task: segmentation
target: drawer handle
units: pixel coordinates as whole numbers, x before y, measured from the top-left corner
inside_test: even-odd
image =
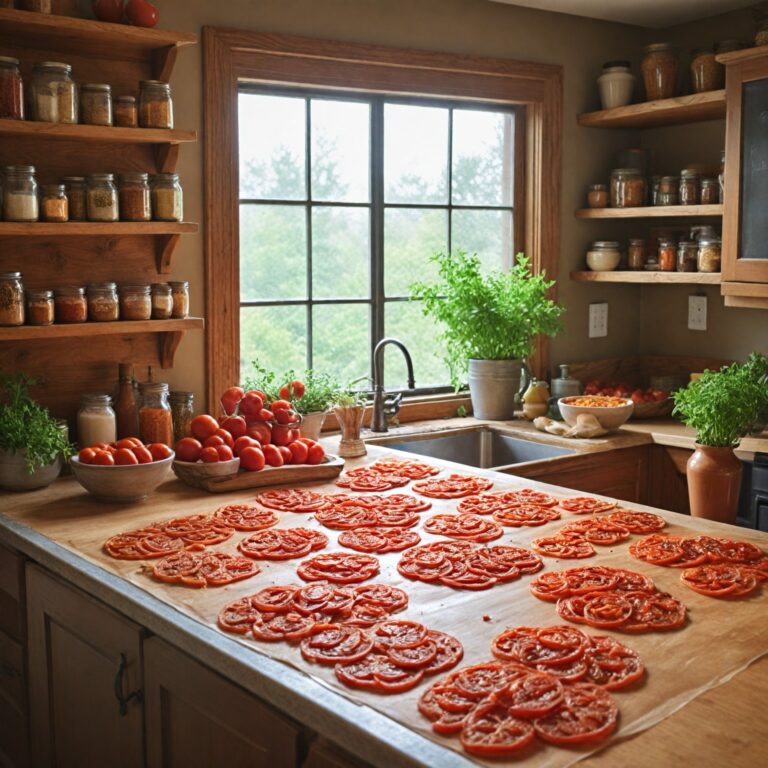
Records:
[[[119,712],[120,716],[127,716],[127,705],[131,700],[135,700],[140,703],[144,697],[141,689],[130,692],[126,697],[123,692],[124,677],[127,664],[127,659],[125,655],[121,653],[121,659],[114,683],[114,690],[115,696],[119,704]]]
[[[5,676],[9,678],[17,678],[21,676],[20,672],[14,667],[7,663],[3,662],[0,666],[0,672]]]

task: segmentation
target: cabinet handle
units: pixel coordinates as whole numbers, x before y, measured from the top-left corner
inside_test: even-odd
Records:
[[[121,660],[114,682],[114,690],[115,696],[119,704],[119,712],[120,716],[127,716],[127,705],[131,700],[135,700],[140,703],[143,698],[143,693],[141,689],[130,692],[126,697],[123,692],[123,686],[124,676],[127,664],[127,658],[122,652],[120,656]]]

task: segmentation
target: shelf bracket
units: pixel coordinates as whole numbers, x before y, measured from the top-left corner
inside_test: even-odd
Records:
[[[171,73],[175,64],[178,51],[178,46],[172,45],[165,48],[155,50],[152,54],[152,68],[155,79],[166,82],[170,79]]]
[[[172,235],[158,236],[156,239],[156,266],[158,274],[169,274],[171,271],[171,259],[179,241],[181,235]]]
[[[184,335],[184,331],[165,331],[158,334],[158,348],[160,365],[162,369],[172,368],[175,354],[178,347]]]
[[[176,169],[180,148],[179,144],[173,143],[164,143],[156,146],[155,151],[156,168],[158,173],[173,173]]]

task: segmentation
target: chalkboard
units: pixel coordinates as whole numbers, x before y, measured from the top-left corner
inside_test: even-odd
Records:
[[[768,259],[768,79],[750,81],[743,85],[742,98],[742,140],[740,206],[740,249],[739,258],[750,259]]]

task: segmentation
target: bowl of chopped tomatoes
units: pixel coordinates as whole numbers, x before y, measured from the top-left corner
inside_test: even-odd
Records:
[[[586,414],[593,415],[605,430],[616,430],[629,419],[634,409],[634,403],[632,399],[614,396],[596,395],[577,395],[558,399],[558,406],[565,422],[572,426],[576,426],[579,416]]]

